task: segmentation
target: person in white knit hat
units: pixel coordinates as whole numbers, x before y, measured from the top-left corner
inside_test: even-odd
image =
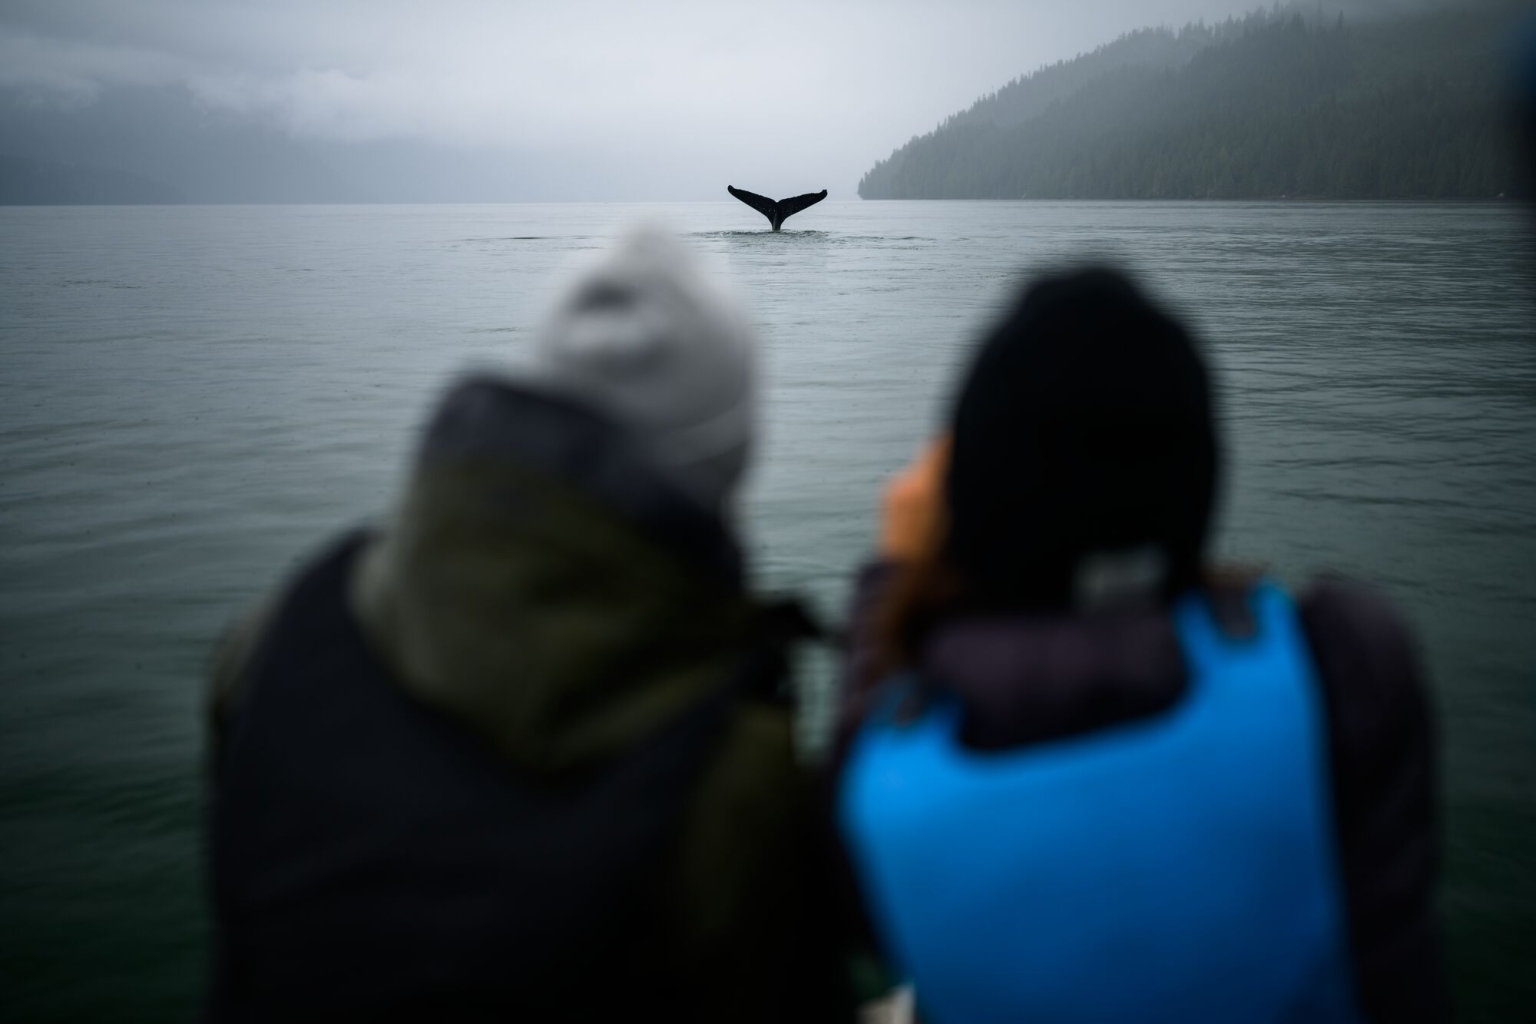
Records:
[[[654,229],[631,234],[605,260],[581,279],[558,306],[537,340],[534,372],[539,380],[589,401],[624,422],[649,457],[706,508],[721,509],[743,477],[752,450],[756,408],[756,337],[735,300],[702,276],[691,253],[675,239]]]
[[[750,595],[729,512],[752,450],[755,410],[754,336],[736,305],[705,279],[680,244],[648,231],[626,239],[556,304],[526,378],[472,376],[451,389],[431,419],[397,512],[383,530],[350,532],[313,561],[220,647],[212,674],[209,851],[217,953],[208,1020],[848,1020],[846,985],[817,870],[810,788],[792,753],[787,651],[807,623]]]

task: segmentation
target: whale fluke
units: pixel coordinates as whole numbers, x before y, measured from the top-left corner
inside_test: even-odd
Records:
[[[826,198],[829,193],[825,189],[818,193],[811,193],[776,201],[748,191],[728,186],[728,193],[765,216],[769,221],[774,232],[778,232],[787,218]]]

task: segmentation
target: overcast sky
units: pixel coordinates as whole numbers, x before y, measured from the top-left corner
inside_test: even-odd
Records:
[[[1090,49],[1136,27],[1223,18],[1258,6],[1256,0],[974,0],[733,4],[719,0],[662,3],[565,0],[557,2],[229,0],[0,0],[0,86],[24,87],[32,102],[81,104],[122,83],[182,85],[207,107],[250,114],[297,136],[330,140],[404,139],[511,149],[568,161],[593,162],[644,178],[657,198],[693,198],[730,184],[781,196],[826,187],[846,199],[869,164],[1015,76]]]

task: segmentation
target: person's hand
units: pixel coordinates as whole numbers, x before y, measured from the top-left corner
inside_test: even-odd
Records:
[[[881,555],[894,561],[915,562],[932,555],[942,542],[947,523],[947,516],[943,501],[944,481],[949,461],[951,444],[949,436],[945,435],[928,444],[912,463],[889,480],[885,488],[880,543]]]

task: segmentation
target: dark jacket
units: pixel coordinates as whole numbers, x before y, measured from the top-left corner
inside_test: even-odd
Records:
[[[222,646],[214,668],[210,873],[218,938],[211,1015],[226,1019],[585,1019],[622,1014],[685,1020],[817,1018],[838,1012],[837,968],[811,921],[820,897],[807,867],[805,780],[792,752],[784,653],[800,624],[754,601],[743,589],[739,552],[723,527],[652,472],[614,424],[568,401],[483,378],[455,388],[434,417],[399,515],[381,535],[360,534],[330,549]]]
[[[1345,581],[1316,580],[1298,595],[1298,607],[1322,685],[1328,720],[1332,794],[1355,980],[1362,1011],[1371,1022],[1436,1021],[1446,1016],[1434,896],[1437,870],[1436,769],[1432,716],[1414,645],[1401,619],[1377,594]],[[1157,713],[1177,703],[1188,685],[1183,656],[1170,614],[1149,609],[1089,615],[959,615],[940,622],[921,642],[918,669],[925,682],[957,696],[964,710],[961,742],[976,749],[1005,749],[1067,737]],[[872,565],[862,573],[855,591],[839,727],[840,750],[856,730],[874,697],[862,682],[874,657],[872,617],[892,573],[889,565]],[[1238,632],[1245,627],[1243,607],[1235,591],[1216,594],[1217,615]]]

